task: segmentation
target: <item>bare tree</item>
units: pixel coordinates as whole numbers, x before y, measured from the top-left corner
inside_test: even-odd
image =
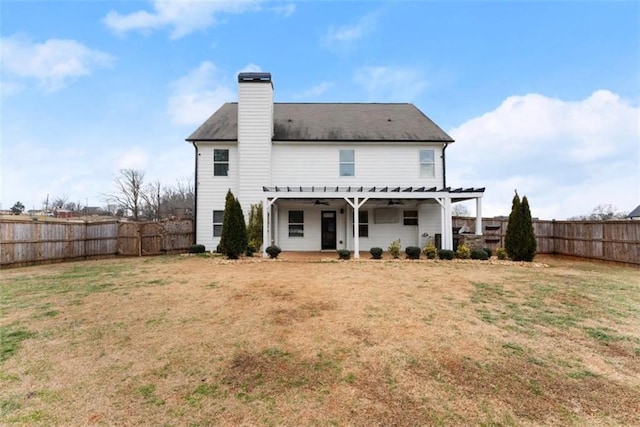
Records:
[[[624,219],[628,214],[627,212],[617,211],[617,207],[610,204],[600,204],[593,209],[590,215],[582,215],[571,217],[570,216],[569,220],[594,221],[601,221],[615,219]]]
[[[460,216],[464,217],[465,216],[469,216],[469,212],[468,208],[464,205],[460,204],[457,204],[452,207],[452,216]]]
[[[190,179],[184,179],[182,180],[178,180],[175,187],[165,187],[163,193],[161,203],[161,211],[167,213],[174,213],[176,209],[181,209],[187,212],[191,212],[194,206],[194,190],[193,181]]]
[[[143,210],[144,214],[147,218],[156,220],[156,221],[160,219],[160,215],[161,197],[160,199],[162,185],[159,180],[158,180],[146,185],[143,192],[142,191],[141,196],[145,204]]]
[[[50,205],[51,209],[61,209],[65,207],[69,200],[69,198],[65,193],[65,195],[53,198],[53,199]]]
[[[114,179],[115,187],[114,193],[105,195],[105,202],[115,204],[126,212],[131,212],[133,219],[137,221],[141,212],[143,200],[143,186],[145,173],[141,170],[129,169],[121,169],[118,176]]]

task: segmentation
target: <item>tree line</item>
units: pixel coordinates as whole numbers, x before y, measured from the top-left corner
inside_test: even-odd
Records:
[[[129,216],[135,220],[157,220],[173,216],[180,210],[190,214],[194,207],[194,184],[190,179],[180,180],[173,186],[163,184],[158,180],[150,182],[145,182],[145,172],[137,169],[121,169],[114,180],[114,191],[103,195],[103,199],[107,204],[108,211],[116,208],[116,212],[110,212],[118,216]]]
[[[115,178],[113,191],[99,195],[105,204],[101,206],[97,212],[80,202],[73,202],[67,195],[48,197],[42,201],[42,209],[46,212],[52,212],[59,209],[64,209],[80,214],[100,214],[124,217],[129,217],[135,220],[157,220],[174,216],[179,213],[188,215],[193,212],[195,192],[193,181],[189,179],[178,180],[175,185],[164,184],[157,180],[150,182],[145,182],[145,172],[137,169],[121,169]],[[19,215],[24,212],[25,206],[19,201],[12,206],[11,211],[14,215]]]

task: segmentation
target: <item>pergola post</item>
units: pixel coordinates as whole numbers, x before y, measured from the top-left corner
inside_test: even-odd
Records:
[[[478,235],[482,235],[482,208],[481,197],[477,197],[479,198],[476,198],[476,215],[475,230],[475,234]]]
[[[359,208],[358,197],[354,197],[353,211],[354,237],[354,257],[355,259],[359,258]]]
[[[444,199],[444,203],[443,210],[444,218],[443,223],[444,227],[442,239],[442,245],[443,249],[453,250],[453,243],[451,209],[451,199],[448,195]]]

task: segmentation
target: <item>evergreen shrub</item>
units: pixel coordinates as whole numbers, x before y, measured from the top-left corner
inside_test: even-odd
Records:
[[[273,245],[266,248],[266,252],[269,256],[269,257],[273,259],[277,258],[280,253],[281,253],[281,249],[277,246]]]
[[[188,251],[191,255],[192,254],[204,253],[206,250],[205,246],[201,244],[195,244],[191,246],[190,246]]]
[[[420,258],[421,250],[419,247],[413,246],[409,246],[405,249],[406,257],[409,259],[418,259]]]
[[[489,257],[487,253],[484,249],[475,249],[473,250],[472,250],[470,255],[471,259],[480,260],[488,260]]]
[[[438,256],[440,259],[447,260],[451,260],[454,258],[455,254],[456,253],[452,250],[445,249],[441,249],[439,250],[438,251]]]
[[[374,247],[370,249],[370,254],[371,254],[373,259],[382,259],[383,249],[379,247]]]

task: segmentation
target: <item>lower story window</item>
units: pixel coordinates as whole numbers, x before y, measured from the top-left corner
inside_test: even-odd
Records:
[[[359,237],[369,237],[368,232],[369,228],[368,227],[368,211],[364,210],[360,210],[358,215],[359,229]]]
[[[416,210],[405,210],[403,213],[403,224],[406,225],[418,225],[418,211]]]
[[[293,210],[289,212],[289,237],[304,237],[304,211]]]
[[[213,237],[221,237],[223,219],[224,217],[224,211],[218,210],[214,210],[213,213]]]

